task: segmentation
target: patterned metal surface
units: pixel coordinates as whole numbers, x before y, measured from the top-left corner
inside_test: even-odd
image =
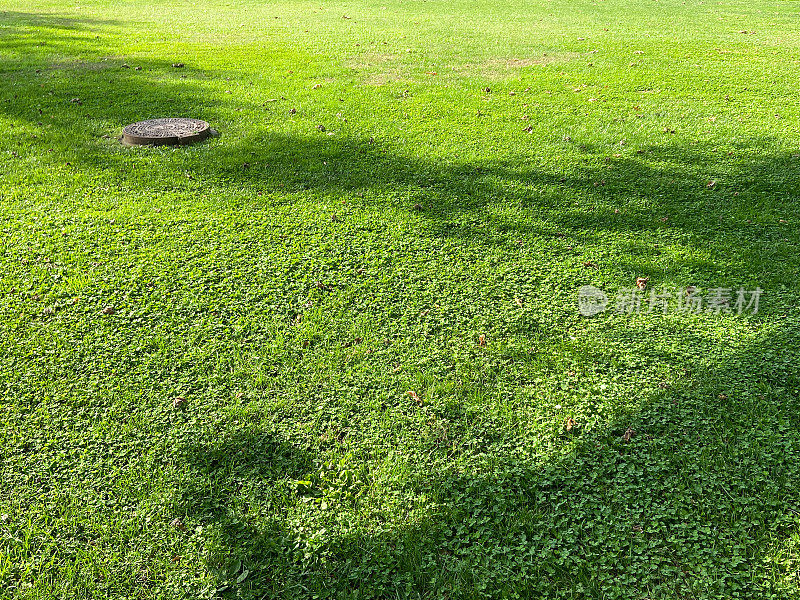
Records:
[[[162,118],[137,122],[126,126],[123,130],[122,142],[132,145],[167,145],[192,143],[206,138],[210,133],[209,123],[201,120],[186,118]]]

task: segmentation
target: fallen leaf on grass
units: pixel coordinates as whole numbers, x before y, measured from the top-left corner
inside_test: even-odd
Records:
[[[566,420],[565,425],[565,430],[568,432],[572,431],[576,423],[574,419],[570,417]]]
[[[177,529],[184,532],[188,530],[187,529],[183,522],[179,518],[175,518],[171,523],[172,526]]]
[[[415,391],[407,391],[407,393],[420,407],[423,406],[423,401]]]
[[[649,277],[640,277],[636,279],[636,287],[641,290],[644,290],[647,286],[648,280],[649,282]]]
[[[325,284],[320,281],[316,281],[314,285],[315,285],[316,288],[326,291],[330,291],[331,290],[330,286],[329,286]]]
[[[483,334],[482,333],[479,337],[478,344],[479,346],[484,347],[487,345],[486,338],[487,337]]]

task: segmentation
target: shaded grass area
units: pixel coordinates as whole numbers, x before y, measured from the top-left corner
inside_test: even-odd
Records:
[[[11,134],[0,140],[2,217],[2,501],[0,581],[8,597],[538,597],[595,598],[796,597],[798,589],[797,245],[798,155],[797,69],[787,13],[757,15],[754,3],[672,9],[684,59],[676,61],[671,37],[643,35],[665,10],[620,3],[597,12],[539,5],[477,15],[473,6],[328,4],[249,5],[256,16],[214,3],[190,18],[197,42],[178,29],[182,8],[165,9],[154,26],[148,11],[95,4],[79,15],[0,12],[0,122]],[[590,283],[613,295],[646,275],[651,288],[764,288],[759,314],[578,315],[576,289]],[[205,117],[223,136],[189,149],[124,149],[114,139],[127,121],[177,114]],[[500,73],[482,68],[523,56],[535,62]],[[540,20],[537,38],[528,37],[526,24]],[[386,60],[375,60],[377,46],[389,46]],[[501,40],[485,32],[517,32]]]

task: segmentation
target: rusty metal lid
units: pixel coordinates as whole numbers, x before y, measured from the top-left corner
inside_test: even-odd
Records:
[[[167,145],[190,144],[207,138],[211,133],[210,125],[202,120],[187,118],[161,118],[137,122],[126,126],[122,132],[122,143],[129,145]]]

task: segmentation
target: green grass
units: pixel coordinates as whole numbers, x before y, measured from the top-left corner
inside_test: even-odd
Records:
[[[436,1],[144,3],[0,0],[0,482],[0,598],[528,598],[657,599],[800,598],[800,257],[800,50],[796,2],[634,0]],[[593,284],[613,296],[649,276],[648,291],[690,286],[764,289],[758,314],[606,313],[587,319],[577,312],[578,288]],[[168,115],[207,119],[221,136],[183,149],[125,148],[116,140],[129,122]]]

